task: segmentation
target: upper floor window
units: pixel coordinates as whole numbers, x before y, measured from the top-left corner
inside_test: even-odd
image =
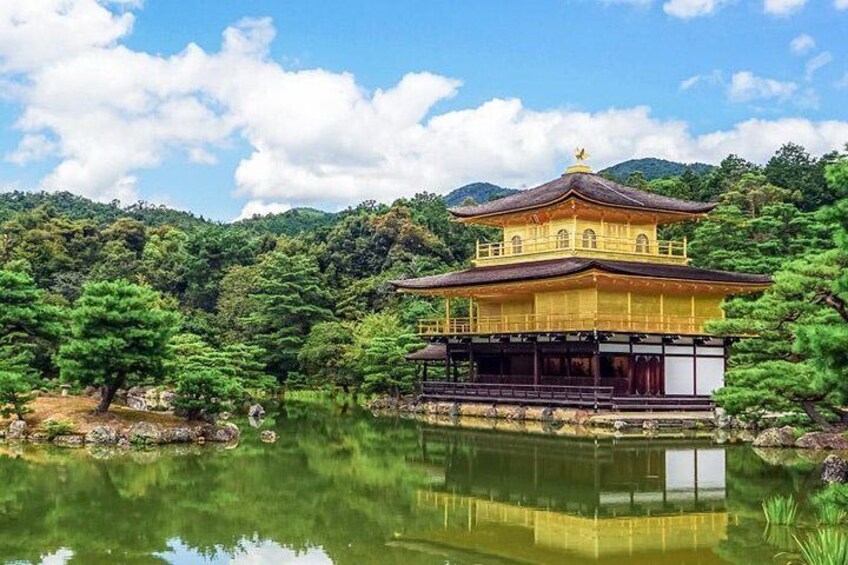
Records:
[[[636,237],[635,246],[635,251],[638,253],[649,253],[649,240],[646,234],[640,234]]]
[[[587,229],[583,231],[582,238],[582,246],[585,248],[597,248],[597,239],[595,231],[591,229]]]
[[[511,238],[512,254],[518,254],[522,253],[522,238],[518,235],[516,235]]]
[[[556,243],[558,249],[566,249],[570,247],[570,242],[569,233],[567,229],[561,229],[557,232]]]

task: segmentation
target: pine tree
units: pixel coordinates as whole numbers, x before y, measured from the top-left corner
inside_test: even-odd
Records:
[[[167,345],[176,323],[175,315],[161,307],[159,295],[148,288],[121,281],[90,283],[85,286],[82,295],[72,309],[69,336],[60,348],[57,360],[63,378],[83,386],[91,385],[101,387],[101,400],[96,411],[103,413],[107,411],[118,389],[144,383],[161,381],[163,374],[163,364],[167,355]]]
[[[282,252],[273,252],[267,256],[259,266],[259,274],[255,283],[255,290],[251,296],[255,309],[239,320],[251,337],[251,344],[264,348],[266,365],[270,373],[283,377],[297,368],[297,355],[312,325],[318,322],[332,318],[332,313],[329,309],[330,295],[323,283],[315,261],[304,255],[291,256]]]

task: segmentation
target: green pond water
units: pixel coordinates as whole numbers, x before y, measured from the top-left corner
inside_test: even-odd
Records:
[[[263,429],[273,429],[280,435],[277,444],[261,444],[258,430],[243,424],[243,439],[237,448],[192,447],[113,454],[0,444],[0,563],[125,563],[358,564],[665,563],[779,563],[773,557],[792,545],[792,532],[765,529],[760,503],[775,493],[793,493],[803,502],[816,484],[814,465],[798,459],[791,467],[771,464],[749,447],[696,440],[625,439],[595,440],[430,426],[416,421],[376,417],[343,407],[311,403],[285,405],[264,421]]]

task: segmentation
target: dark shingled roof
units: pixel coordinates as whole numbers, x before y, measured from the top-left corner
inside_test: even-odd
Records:
[[[608,273],[644,277],[735,284],[769,284],[772,278],[767,275],[752,274],[703,269],[685,266],[580,258],[566,258],[549,260],[472,268],[467,270],[419,278],[391,281],[398,289],[415,290],[449,288],[544,279],[572,275],[593,269],[597,269]]]
[[[612,206],[656,211],[686,213],[707,213],[718,204],[689,201],[667,197],[625,186],[591,173],[569,173],[558,178],[534,188],[526,190],[510,196],[482,204],[454,208],[449,211],[455,216],[461,218],[498,214],[546,206],[571,196]]]
[[[428,345],[405,356],[405,359],[411,361],[444,361],[446,357],[446,347],[444,343],[434,343]]]

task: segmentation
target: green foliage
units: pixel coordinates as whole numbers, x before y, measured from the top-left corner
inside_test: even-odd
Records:
[[[312,376],[314,384],[321,386],[325,385],[342,387],[346,392],[358,384],[355,369],[348,366],[345,361],[346,352],[353,342],[351,326],[337,322],[321,322],[314,325],[298,354],[298,359],[302,372]]]
[[[284,378],[287,373],[297,368],[297,355],[313,324],[332,317],[330,307],[331,297],[314,260],[305,256],[292,256],[276,251],[267,255],[259,265],[254,289],[249,296],[253,309],[238,320],[248,332],[251,344],[264,348],[266,366],[270,373]]]
[[[773,525],[790,526],[795,524],[798,516],[798,505],[792,495],[782,496],[777,495],[762,502],[762,506],[765,517],[768,524]]]
[[[368,315],[355,329],[352,344],[348,352],[347,359],[350,366],[361,370],[362,386],[365,392],[378,393],[390,392],[394,394],[411,391],[415,374],[415,368],[404,360],[405,355],[422,346],[416,335],[403,326],[396,315],[387,313]]]
[[[23,419],[31,410],[27,405],[35,398],[32,393],[33,383],[32,376],[24,370],[2,366],[0,370],[0,415],[8,417],[14,414],[18,419]]]
[[[517,193],[518,190],[498,186],[490,183],[482,182],[476,182],[455,189],[443,197],[444,204],[449,207],[453,207],[464,205],[469,199],[478,204],[484,203]]]
[[[119,280],[112,282],[89,283],[84,288],[83,293],[71,312],[69,334],[59,350],[57,360],[63,379],[81,386],[97,386],[102,388],[102,399],[97,411],[106,412],[118,388],[159,381],[163,375],[163,366],[167,353],[167,343],[175,327],[176,315],[162,308],[160,297],[151,289]]]
[[[263,371],[264,366],[261,360],[265,352],[257,347],[241,344],[231,344],[218,349],[211,346],[199,336],[192,334],[180,334],[172,338],[169,347],[169,357],[165,367],[170,381],[176,385],[177,406],[184,410],[190,419],[197,418],[201,411],[210,414],[217,413],[223,404],[232,400],[245,399],[274,391],[278,382]]]
[[[70,422],[66,420],[48,418],[42,423],[41,428],[49,441],[59,436],[70,434],[74,432],[74,425]]]
[[[806,565],[843,565],[848,562],[848,535],[836,528],[822,528],[808,535],[802,540],[796,540],[800,549],[801,561]]]
[[[848,512],[846,509],[834,504],[822,504],[816,507],[817,515],[817,520],[820,525],[832,526],[842,524],[848,516]]]
[[[181,371],[176,378],[175,397],[173,403],[176,409],[182,412],[188,420],[195,420],[200,418],[202,414],[213,415],[222,411],[227,402],[241,397],[243,392],[237,379],[232,378],[216,367],[210,367]]]

